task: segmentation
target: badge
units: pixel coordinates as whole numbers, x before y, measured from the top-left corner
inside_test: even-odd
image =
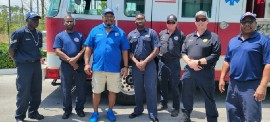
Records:
[[[115,36],[118,37],[119,35],[119,33],[115,33]]]
[[[177,35],[176,37],[175,35],[174,40],[178,40],[179,39]]]
[[[164,40],[165,38],[166,37],[162,36],[161,35],[160,40]]]
[[[102,36],[104,34],[97,34],[97,36]]]
[[[149,35],[145,35],[146,38],[149,38],[151,36]]]
[[[134,39],[138,38],[136,36],[132,36],[133,40]]]
[[[204,44],[205,43],[208,42],[208,39],[203,39]]]
[[[13,44],[17,42],[17,40],[16,39],[12,40],[10,38],[10,44]]]
[[[79,42],[79,40],[77,37],[75,38],[74,39],[75,42]]]
[[[187,41],[191,42],[194,41],[192,40],[194,39],[191,39]]]

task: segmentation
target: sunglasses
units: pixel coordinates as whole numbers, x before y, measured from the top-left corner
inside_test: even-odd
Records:
[[[167,21],[167,24],[175,24],[176,22]]]
[[[206,18],[196,18],[196,20],[195,18],[196,22],[200,22],[200,21],[204,22],[208,19]]]
[[[247,24],[247,23],[251,24],[256,21],[254,20],[243,20],[239,22],[242,24]]]

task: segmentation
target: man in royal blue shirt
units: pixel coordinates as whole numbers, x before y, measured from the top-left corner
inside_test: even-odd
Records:
[[[85,97],[85,84],[86,76],[84,70],[84,66],[83,55],[85,48],[83,45],[84,41],[84,39],[82,33],[73,30],[74,24],[74,19],[69,15],[64,18],[64,24],[66,28],[65,31],[63,31],[56,35],[53,47],[55,50],[56,54],[60,57],[61,63],[60,67],[61,73],[61,87],[63,95],[63,99],[64,113],[62,117],[64,119],[68,119],[72,112],[72,103],[71,90],[73,86],[73,81],[75,81],[76,90],[77,95],[76,100],[76,109],[75,107],[76,112],[79,117],[84,117],[85,115],[84,110],[83,112],[86,95]]]
[[[102,17],[103,23],[93,28],[90,32],[84,44],[86,45],[85,58],[84,56],[85,62],[85,67],[84,69],[87,74],[93,74],[92,79],[93,103],[94,111],[90,119],[90,122],[96,122],[99,116],[98,111],[98,104],[99,106],[101,92],[103,92],[105,88],[105,84],[107,83],[107,89],[109,92],[108,100],[109,98],[109,108],[107,111],[107,118],[111,121],[117,120],[112,110],[115,103],[116,97],[116,93],[120,92],[120,83],[121,76],[120,72],[121,68],[121,58],[123,61],[124,66],[122,69],[122,73],[123,77],[127,76],[128,69],[128,54],[129,44],[127,40],[125,32],[114,24],[114,19],[115,19],[113,10],[109,8],[104,9]],[[92,54],[93,54],[93,58],[92,67],[90,66],[89,61]]]
[[[256,31],[257,24],[256,19],[256,15],[252,13],[248,12],[241,16],[240,20],[240,24],[241,34],[238,35],[230,40],[227,50],[225,60],[223,64],[219,84],[219,88],[220,92],[224,92],[225,81],[224,80],[226,73],[230,70],[230,81],[229,83],[226,101],[227,116],[228,122],[233,122],[231,121],[240,122],[246,121],[249,122],[260,122],[262,114],[261,107],[261,101],[265,99],[266,93],[267,84],[269,80],[270,76],[270,49],[269,51],[270,44],[270,40],[267,36],[260,33]]]

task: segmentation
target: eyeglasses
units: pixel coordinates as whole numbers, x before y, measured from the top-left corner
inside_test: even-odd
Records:
[[[200,21],[204,22],[208,19],[206,18],[196,18],[196,20],[195,18],[196,22],[200,22]]]
[[[242,24],[247,24],[247,23],[251,24],[256,21],[254,20],[243,20],[239,22]]]
[[[167,21],[167,24],[175,24],[176,22]]]

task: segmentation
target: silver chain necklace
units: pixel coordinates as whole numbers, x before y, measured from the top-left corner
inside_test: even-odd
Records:
[[[30,33],[32,36],[36,45],[37,46],[38,46],[39,40],[39,35],[37,30],[36,29],[37,38],[37,42],[36,40],[32,32],[33,31],[31,31],[27,28]]]

